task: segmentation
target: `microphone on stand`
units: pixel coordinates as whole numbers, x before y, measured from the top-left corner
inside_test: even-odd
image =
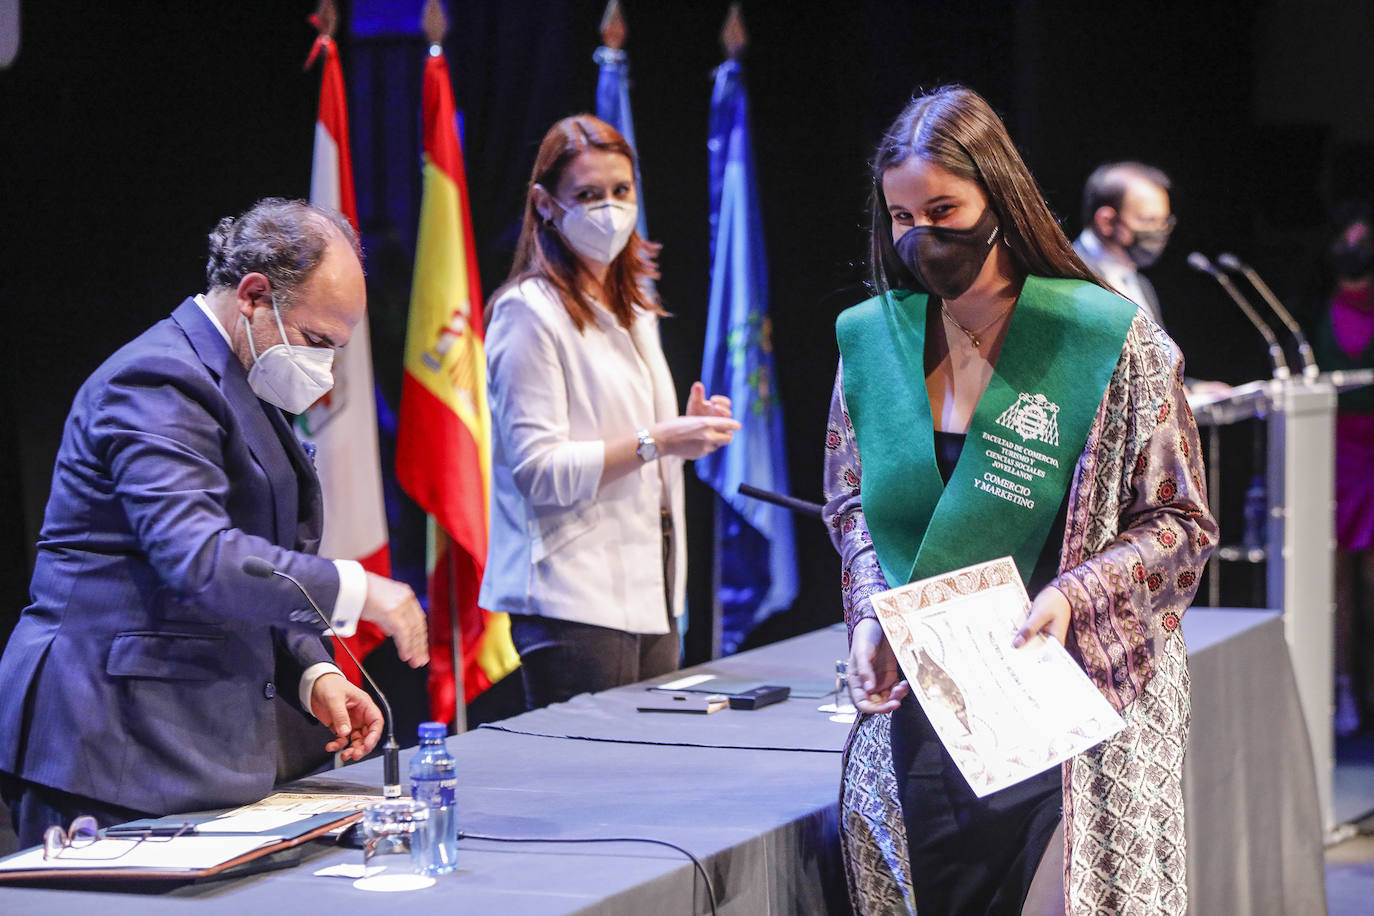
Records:
[[[1272,377],[1279,380],[1287,380],[1291,375],[1281,346],[1273,331],[1260,317],[1253,307],[1241,294],[1226,274],[1212,264],[1206,256],[1199,252],[1192,252],[1187,259],[1188,265],[1195,270],[1208,274],[1219,283],[1263,337],[1268,345],[1269,354],[1272,367]]]
[[[399,747],[394,736],[394,720],[390,706],[383,692],[345,643],[339,639],[338,644],[342,647],[375,691],[385,713],[386,740],[382,747],[384,771],[383,780],[383,795],[387,798],[399,798],[401,794],[399,758]],[[258,578],[266,579],[276,576],[291,582],[306,599],[328,629],[331,623],[302,584],[292,576],[279,570],[267,560],[250,555],[243,560],[241,567],[245,573]]]
[[[810,517],[821,518],[824,508],[823,504],[807,501],[788,495],[765,490],[746,483],[739,483],[737,490],[739,494],[782,507],[796,514]]]
[[[1221,253],[1216,260],[1217,265],[1226,270],[1243,274],[1253,287],[1285,325],[1297,343],[1300,356],[1303,362],[1303,376],[1308,379],[1314,379],[1320,374],[1314,358],[1312,349],[1300,327],[1289,312],[1253,268],[1241,261],[1232,253]]]

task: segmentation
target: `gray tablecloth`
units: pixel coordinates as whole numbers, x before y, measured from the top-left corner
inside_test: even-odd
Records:
[[[798,698],[753,712],[729,710],[702,716],[632,712],[643,686],[605,692],[448,739],[458,763],[460,827],[465,833],[532,838],[647,837],[677,843],[704,860],[724,914],[844,913],[848,910],[837,840],[838,752],[847,729],[816,709],[821,698]],[[1186,768],[1192,913],[1322,913],[1324,908],[1320,827],[1311,760],[1277,613],[1195,609],[1185,617],[1193,685],[1193,728]],[[0,887],[0,912],[116,914],[382,912],[418,907],[484,914],[698,914],[707,912],[703,884],[683,855],[664,847],[626,842],[605,845],[505,844],[466,839],[460,843],[460,869],[429,889],[402,896],[359,892],[346,880],[312,876],[323,865],[360,860],[361,853],[320,844],[307,863],[290,869],[147,894]],[[843,628],[834,627],[706,666],[721,677],[811,686],[824,683],[845,650]],[[310,784],[345,791],[379,792],[380,764],[375,759],[313,779]]]
[[[1230,913],[1252,916],[1326,913],[1323,834],[1317,798],[1315,770],[1280,615],[1277,611],[1192,609],[1184,617],[1191,678],[1192,717],[1184,784],[1187,823],[1190,912],[1201,914]]]

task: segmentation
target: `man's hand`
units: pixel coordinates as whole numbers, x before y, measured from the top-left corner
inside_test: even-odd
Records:
[[[1032,604],[1028,619],[1015,636],[1012,646],[1020,647],[1026,644],[1034,635],[1046,631],[1063,645],[1066,641],[1067,635],[1071,620],[1072,609],[1068,599],[1060,590],[1052,586],[1046,586],[1036,597]]]
[[[869,714],[890,712],[896,709],[909,689],[877,618],[865,618],[858,621],[854,628],[846,677],[850,698],[859,712]]]
[[[366,597],[360,618],[376,625],[394,641],[399,658],[414,668],[428,664],[428,626],[426,617],[412,591],[408,585],[368,572]]]
[[[325,746],[328,752],[342,751],[341,758],[345,761],[355,761],[363,758],[375,747],[382,733],[384,722],[381,712],[368,694],[337,673],[331,672],[322,675],[316,680],[311,693],[310,706],[312,714],[335,734],[336,738]]]

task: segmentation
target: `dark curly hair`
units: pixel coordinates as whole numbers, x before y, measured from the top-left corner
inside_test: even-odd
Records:
[[[249,273],[262,273],[271,284],[275,301],[280,309],[291,305],[298,289],[318,266],[335,231],[362,257],[357,236],[348,220],[339,213],[321,208],[302,200],[264,198],[239,217],[224,217],[209,235],[209,256],[206,269],[208,290],[234,288]]]

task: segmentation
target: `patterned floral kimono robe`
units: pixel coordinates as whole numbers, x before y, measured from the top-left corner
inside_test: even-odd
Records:
[[[1183,914],[1187,905],[1182,768],[1189,723],[1189,682],[1181,617],[1193,596],[1204,564],[1217,538],[1217,527],[1208,509],[1197,429],[1185,399],[1180,351],[1162,331],[1139,312],[1134,318],[1072,478],[1057,585],[1073,606],[1067,648],[1128,725],[1121,733],[1062,765],[1066,912],[1070,914]],[[861,717],[845,752],[841,799],[841,828],[849,886],[856,913],[915,912],[905,832],[890,744],[890,714]],[[851,635],[856,620],[874,615],[869,596],[888,587],[873,548],[860,501],[861,459],[844,399],[842,365],[833,396],[826,441],[826,519],[842,562],[843,604]]]

